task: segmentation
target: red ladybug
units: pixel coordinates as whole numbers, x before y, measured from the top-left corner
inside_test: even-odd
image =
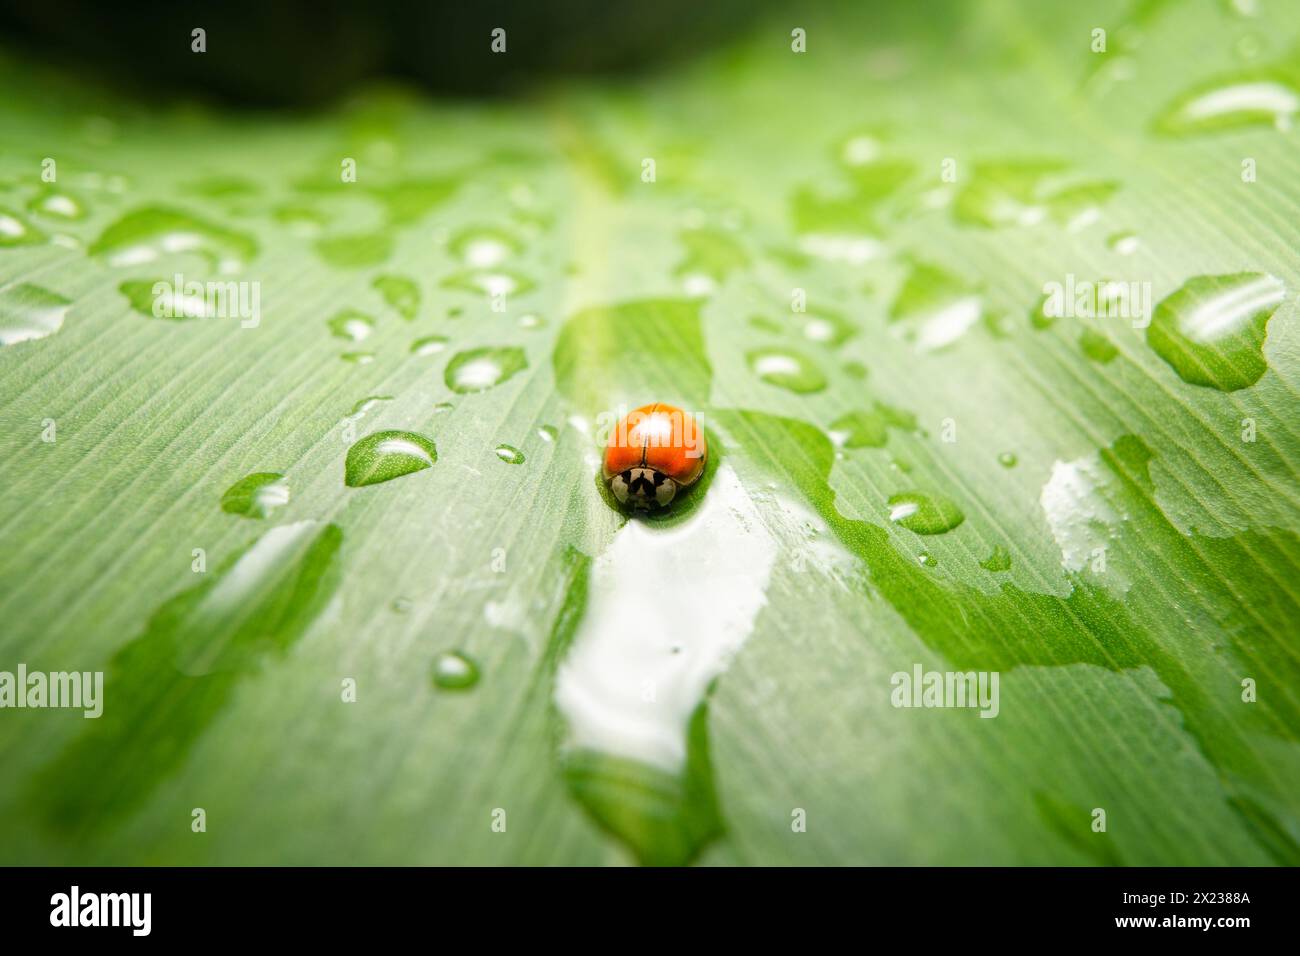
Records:
[[[616,499],[625,506],[641,510],[667,506],[675,497],[679,489],[688,487],[698,480],[704,469],[707,456],[707,446],[703,432],[693,417],[681,409],[663,402],[640,407],[621,420],[611,434],[606,450],[602,473],[605,481]]]

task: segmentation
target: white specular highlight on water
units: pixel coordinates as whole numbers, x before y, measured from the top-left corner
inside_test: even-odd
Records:
[[[1180,319],[1180,330],[1191,341],[1203,343],[1210,342],[1233,333],[1252,317],[1262,311],[1272,311],[1285,299],[1285,285],[1273,276],[1261,276],[1256,280],[1237,286],[1203,301]]]
[[[1055,461],[1051,474],[1040,494],[1040,503],[1052,534],[1061,552],[1061,564],[1067,570],[1077,572],[1083,570],[1097,548],[1104,548],[1109,537],[1109,530],[1119,523],[1120,517],[1098,490],[1107,482],[1099,456],[1093,455],[1067,462]]]
[[[723,672],[753,629],[777,554],[777,544],[759,516],[754,503],[731,468],[723,464],[717,472],[697,513],[677,527],[660,530],[636,520],[627,522],[591,568],[587,607],[570,652],[558,672],[555,701],[569,728],[568,746],[637,760],[675,774],[685,766],[688,723],[715,678]]]

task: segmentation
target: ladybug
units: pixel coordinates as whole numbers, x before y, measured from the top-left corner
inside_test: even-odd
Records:
[[[707,457],[707,446],[702,429],[690,414],[677,407],[663,403],[654,403],[638,408],[619,421],[611,434],[606,448],[602,475],[610,490],[620,504],[639,510],[661,508],[670,504],[679,490],[695,483],[703,472]]]

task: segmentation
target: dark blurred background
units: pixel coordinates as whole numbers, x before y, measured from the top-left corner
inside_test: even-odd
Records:
[[[0,0],[0,29],[9,43],[96,74],[111,83],[148,94],[197,92],[234,103],[270,106],[324,104],[360,79],[379,75],[407,77],[434,91],[460,95],[492,95],[522,91],[556,76],[638,71],[689,56],[747,27],[756,15],[775,6],[774,0],[465,0],[461,2],[420,2],[413,0],[97,0]],[[492,52],[492,30],[506,30],[506,53]],[[206,53],[192,52],[192,30],[206,30]]]

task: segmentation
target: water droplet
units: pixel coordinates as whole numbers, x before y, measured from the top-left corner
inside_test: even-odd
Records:
[[[961,524],[965,517],[953,502],[940,496],[923,494],[919,492],[905,492],[893,496],[888,499],[890,509],[889,520],[918,534],[931,535],[949,531]]]
[[[16,214],[0,208],[0,247],[10,247],[37,243],[43,241],[44,237],[42,233],[23,220]]]
[[[1285,287],[1279,279],[1259,272],[1194,277],[1158,304],[1146,333],[1147,343],[1187,382],[1231,392],[1256,383],[1268,367],[1263,352],[1268,322],[1285,297]]]
[[[1069,164],[1058,160],[1017,159],[977,163],[970,179],[957,195],[953,205],[953,217],[960,223],[991,228],[1034,225],[1049,218],[1073,231],[1095,221],[1100,214],[1100,208],[1119,187],[1116,182],[1083,178],[1070,172]]]
[[[352,364],[365,365],[372,363],[375,357],[374,352],[362,351],[351,351],[340,354],[341,359]]]
[[[395,275],[380,275],[373,280],[372,285],[381,295],[388,306],[394,309],[405,319],[412,320],[416,317],[420,301],[420,291],[417,283],[406,277]]]
[[[527,367],[527,360],[524,351],[516,347],[484,347],[457,353],[448,364],[444,376],[447,386],[455,392],[462,394],[481,392],[504,382]]]
[[[272,213],[274,220],[287,227],[293,234],[301,236],[315,236],[327,224],[328,218],[324,213],[308,205],[297,203],[286,203],[275,208]]]
[[[938,562],[929,552],[922,551],[917,556],[918,563],[925,567],[933,567],[937,566]]]
[[[216,313],[216,297],[210,299],[204,286],[199,282],[185,283],[191,288],[177,287],[173,280],[129,280],[119,284],[119,290],[137,312],[147,317],[175,321],[213,317]]]
[[[253,473],[239,480],[223,494],[220,504],[222,511],[250,518],[266,518],[276,509],[288,503],[290,496],[289,484],[284,475],[279,473]]]
[[[1007,548],[1000,544],[995,546],[991,554],[979,562],[981,567],[992,572],[1000,572],[1009,570],[1011,566],[1011,557]]]
[[[519,449],[507,444],[500,444],[495,449],[496,456],[501,460],[509,464],[522,464],[525,460],[525,456]]]
[[[433,682],[436,687],[445,690],[462,690],[471,688],[478,683],[480,676],[479,666],[469,657],[461,652],[444,652],[435,659],[433,670]]]
[[[891,307],[890,322],[908,322],[908,335],[920,351],[930,351],[943,348],[955,342],[980,320],[983,310],[981,297],[975,289],[959,278],[934,265],[918,261],[912,267]]]
[[[256,256],[258,247],[254,239],[247,234],[217,226],[183,212],[164,207],[146,207],[127,214],[108,227],[89,249],[91,254],[104,256],[110,265],[120,267],[154,262],[164,255],[189,253],[201,256],[217,271],[227,273],[237,271]]]
[[[1108,248],[1120,255],[1131,255],[1139,246],[1139,239],[1135,233],[1128,231],[1121,231],[1108,236],[1106,243]]]
[[[801,394],[820,391],[826,387],[827,381],[821,371],[808,359],[795,351],[774,349],[758,349],[748,353],[747,360],[754,373],[765,382]]]
[[[1117,347],[1103,334],[1093,329],[1086,329],[1080,336],[1079,343],[1081,350],[1091,360],[1100,364],[1107,364],[1118,356],[1119,352]]]
[[[1263,70],[1229,79],[1221,79],[1198,87],[1176,99],[1157,119],[1155,126],[1156,132],[1178,136],[1250,126],[1267,125],[1286,130],[1300,107],[1300,93],[1291,77],[1284,72]]]
[[[31,213],[53,218],[68,220],[79,220],[84,218],[86,214],[85,209],[81,202],[71,195],[51,189],[47,189],[32,199],[27,207]]]
[[[831,312],[809,312],[803,319],[802,333],[806,339],[817,344],[835,348],[840,346],[857,332],[857,328],[841,315]]]
[[[545,320],[536,314],[529,313],[520,317],[518,321],[518,327],[531,330],[539,328],[545,324]]]
[[[393,401],[393,396],[378,395],[373,396],[368,396],[358,401],[353,407],[348,417],[356,417],[362,415],[379,402]]]
[[[449,338],[439,335],[431,335],[416,339],[412,344],[410,349],[411,353],[420,356],[427,356],[442,352],[448,346]]]
[[[554,442],[558,435],[558,431],[554,426],[548,425],[544,425],[538,428],[538,435],[544,442]]]
[[[450,243],[450,251],[472,269],[492,269],[500,265],[519,251],[519,243],[513,236],[503,230],[487,227],[472,227],[455,234]]]
[[[844,364],[843,369],[844,373],[850,377],[855,379],[862,380],[866,378],[868,374],[868,369],[864,364],[858,361],[849,361]]]
[[[431,467],[437,459],[436,449],[432,440],[412,432],[393,430],[375,432],[359,440],[348,451],[345,467],[345,484],[351,487],[361,487],[380,483]]]
[[[8,346],[16,343],[44,338],[60,330],[71,302],[64,297],[36,285],[22,283],[0,290],[0,346]]]
[[[434,405],[432,410],[434,414],[440,414],[451,411],[454,407],[451,403],[441,402]]]
[[[535,286],[531,280],[517,273],[501,270],[482,271],[474,270],[456,273],[442,281],[442,286],[445,288],[481,294],[491,297],[520,295],[531,290]]]
[[[1002,452],[997,457],[999,464],[1006,468],[1011,468],[1016,466],[1018,462],[1017,456],[1011,452]]]
[[[374,328],[374,321],[368,316],[354,309],[348,309],[340,312],[328,320],[328,326],[334,336],[355,342],[361,341],[368,337]]]
[[[857,410],[844,414],[831,423],[828,432],[833,442],[845,448],[884,447],[888,438],[887,429],[891,427],[915,431],[916,421],[913,415],[877,402],[872,410]]]

